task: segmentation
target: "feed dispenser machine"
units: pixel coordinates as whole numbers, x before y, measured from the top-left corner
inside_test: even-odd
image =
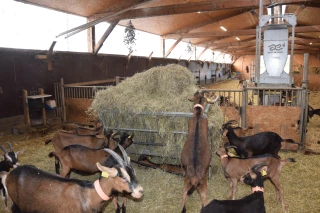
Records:
[[[256,71],[257,87],[271,88],[274,87],[291,87],[293,83],[292,74],[292,60],[293,56],[294,38],[294,28],[296,24],[296,16],[293,14],[285,14],[283,15],[264,15],[260,16],[259,27],[257,35],[257,40],[259,43],[257,46],[257,62]],[[263,35],[263,59],[265,66],[260,66],[260,62],[261,58],[260,56],[261,38],[261,28],[265,28]],[[292,26],[291,52],[288,58],[289,42],[289,26]],[[274,23],[276,19],[279,23]]]

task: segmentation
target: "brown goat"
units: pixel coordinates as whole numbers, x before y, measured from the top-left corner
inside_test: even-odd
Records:
[[[53,152],[49,153],[49,157],[55,157],[60,163],[62,167],[61,176],[69,178],[71,171],[77,172],[81,174],[88,175],[94,174],[100,171],[98,169],[95,165],[97,161],[102,165],[111,167],[116,163],[114,158],[108,159],[110,155],[103,149],[93,149],[80,145],[70,145],[65,147],[59,152]],[[126,133],[123,133],[121,138],[119,144],[125,149],[130,146],[133,142],[133,136]],[[121,155],[122,153],[119,146],[113,150],[118,154]],[[59,169],[56,163],[56,173],[59,174]]]
[[[212,103],[216,102],[219,97],[212,101],[206,98],[204,95],[207,92],[203,91],[201,92],[197,91],[192,98],[190,98],[187,100],[194,102],[193,115],[188,121],[188,135],[185,143],[182,150],[181,155],[181,160],[183,168],[185,171],[185,176],[184,183],[182,200],[183,200],[182,208],[182,212],[186,212],[186,203],[187,195],[192,194],[196,189],[201,197],[202,204],[202,208],[206,203],[207,189],[207,185],[206,174],[210,163],[211,157],[211,152],[210,145],[208,139],[208,123],[207,119],[203,116],[204,110],[204,102]]]
[[[102,172],[102,176],[94,182],[72,179],[66,179],[49,173],[28,165],[20,166],[13,170],[7,175],[6,184],[8,193],[13,203],[12,208],[12,212],[49,212],[53,213],[68,212],[102,212],[108,201],[112,197],[117,193],[129,193],[134,198],[140,199],[143,195],[143,189],[136,180],[135,173],[129,162],[129,158],[124,155],[124,160],[114,152],[106,148],[106,152],[110,153],[119,163],[112,168],[105,167],[97,163],[96,167]]]
[[[112,134],[112,130],[110,130],[106,131],[105,135],[97,134],[79,135],[75,132],[78,130],[74,130],[72,131],[57,131],[52,138],[45,141],[46,145],[50,143],[50,141],[53,145],[56,152],[58,152],[68,145],[77,144],[78,144],[91,148],[112,148],[107,145]]]
[[[291,162],[295,162],[295,159],[291,158],[286,159],[282,160],[269,154],[257,156],[245,159],[239,158],[230,158],[227,151],[225,147],[221,147],[217,150],[216,154],[220,157],[222,166],[224,170],[225,177],[230,180],[230,189],[229,198],[235,199],[236,193],[237,184],[241,177],[246,173],[248,169],[256,164],[264,164],[269,168],[265,177],[270,179],[275,187],[276,191],[276,196],[277,200],[281,200],[282,206],[283,211],[285,211],[285,205],[283,191],[282,187],[280,185],[280,175],[282,168],[286,163]],[[234,145],[232,148],[236,148]]]

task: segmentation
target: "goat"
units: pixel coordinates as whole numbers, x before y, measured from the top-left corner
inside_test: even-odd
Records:
[[[104,166],[108,167],[112,167],[117,164],[117,159],[105,152],[105,149],[93,149],[79,145],[70,145],[61,150],[59,153],[54,152],[49,153],[49,157],[55,156],[56,162],[56,173],[59,174],[59,161],[62,166],[61,176],[69,178],[71,171],[84,175],[90,175],[99,172],[99,169],[95,165],[96,162],[98,162]],[[133,142],[133,136],[126,133],[122,133],[119,144],[113,151],[119,155],[126,155],[124,149],[130,146]],[[116,210],[116,212],[120,212],[120,208],[117,196],[114,196],[112,200]],[[126,198],[124,198],[124,202],[121,208],[124,213],[126,210]]]
[[[111,148],[109,147],[108,147],[108,143],[111,136],[117,134],[112,132],[114,131],[110,130],[106,131],[104,135],[98,134],[93,134],[79,135],[77,134],[77,130],[76,129],[72,131],[56,131],[52,138],[45,141],[45,145],[49,144],[50,142],[53,144],[55,151],[59,152],[61,150],[66,146],[74,144],[79,144],[92,148]],[[96,132],[96,130],[93,131]]]
[[[95,165],[96,162],[98,162],[104,166],[112,167],[115,163],[115,161],[112,157],[109,161],[107,161],[110,155],[106,153],[104,149],[94,149],[81,145],[70,145],[65,147],[59,152],[50,152],[48,157],[55,157],[56,159],[55,166],[56,164],[56,174],[59,174],[63,177],[69,178],[71,171],[77,172],[84,175],[88,174],[89,175],[99,172],[98,168]],[[126,148],[133,143],[133,136],[124,132],[118,147],[114,151],[118,154],[122,154],[121,148]],[[62,168],[61,175],[59,169],[59,161]]]
[[[241,176],[245,174],[248,168],[256,164],[264,163],[268,167],[268,171],[265,177],[269,179],[275,187],[276,191],[276,196],[277,200],[281,200],[282,208],[285,212],[285,205],[283,191],[282,187],[280,185],[280,173],[284,165],[290,162],[295,162],[295,159],[291,158],[286,159],[282,160],[270,154],[263,155],[257,156],[250,158],[245,159],[239,158],[232,158],[228,157],[227,150],[223,147],[219,147],[216,153],[220,158],[221,163],[224,170],[225,177],[230,180],[230,187],[229,198],[235,199],[236,195],[237,182],[239,181]],[[233,148],[237,147],[232,146]]]
[[[315,109],[309,105],[308,106],[308,117],[312,118],[314,114],[315,116],[315,114],[319,116],[320,116],[320,107],[319,109]]]
[[[250,157],[269,153],[279,158],[278,152],[280,151],[281,146],[281,142],[295,142],[291,139],[282,139],[277,133],[273,132],[261,132],[250,136],[242,137],[238,137],[234,132],[231,124],[236,121],[232,120],[222,125],[221,132],[225,137],[226,135],[230,144],[237,147],[237,152],[239,156],[243,156],[246,158]]]
[[[185,143],[182,149],[181,156],[181,160],[183,168],[185,171],[185,176],[184,183],[182,201],[183,199],[182,208],[182,212],[186,212],[186,203],[187,195],[192,194],[196,189],[201,197],[202,205],[203,207],[206,202],[207,190],[206,173],[210,163],[211,158],[211,154],[210,145],[208,141],[208,123],[207,119],[203,116],[204,110],[204,102],[212,103],[216,102],[219,97],[216,97],[214,101],[204,96],[207,91],[197,91],[193,96],[187,100],[194,102],[193,112],[193,116],[188,120],[188,135]]]
[[[242,128],[238,126],[237,127],[233,127],[232,126],[233,130],[238,137],[245,137],[247,133],[248,130],[253,129],[253,127],[250,127]],[[227,142],[228,140],[227,136],[226,138],[225,136],[223,139],[223,142]]]
[[[203,208],[200,213],[209,213],[213,212],[226,213],[232,212],[243,213],[265,213],[266,211],[264,203],[264,186],[262,177],[268,168],[263,164],[257,164],[252,167],[248,172],[241,177],[241,181],[248,185],[252,187],[252,194],[246,196],[241,199],[237,200],[215,200],[211,201],[208,205]]]
[[[0,172],[9,172],[10,170],[11,169],[16,167],[19,165],[18,160],[18,156],[24,152],[24,150],[23,149],[17,152],[14,152],[12,146],[8,141],[7,143],[10,149],[9,153],[3,146],[0,146],[0,147],[4,152],[3,160],[0,163]],[[4,180],[0,179],[0,190],[1,196],[4,201],[5,206],[7,207],[7,200],[6,191],[4,186],[2,182]]]
[[[138,161],[131,160],[131,162],[137,163],[137,164],[149,167],[156,169],[158,168],[166,172],[178,175],[183,176],[185,175],[185,171],[182,169],[181,165],[165,164],[167,163],[158,164],[150,161],[148,156],[143,154],[139,156]]]
[[[12,212],[49,212],[53,213],[68,212],[102,212],[108,201],[112,197],[117,193],[129,193],[133,198],[140,199],[143,195],[143,189],[136,179],[135,173],[129,162],[129,158],[125,154],[124,159],[110,149],[104,149],[117,160],[118,164],[111,168],[103,166],[98,163],[95,165],[102,173],[101,177],[94,182],[74,179],[67,179],[48,173],[33,166],[27,165],[20,166],[11,171],[7,176],[6,181],[6,185],[8,193],[13,203],[12,208]]]

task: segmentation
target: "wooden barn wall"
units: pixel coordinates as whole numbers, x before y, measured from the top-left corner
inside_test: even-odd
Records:
[[[247,115],[246,118],[247,126],[254,127],[254,132],[256,133],[264,131],[268,131],[275,132],[285,139],[292,139],[295,141],[300,141],[299,127],[297,124],[300,118],[301,108],[297,107],[285,106],[281,107],[277,106],[256,106],[248,105],[246,111]]]
[[[88,53],[54,52],[52,60],[52,66],[53,70],[49,71],[47,62],[46,60],[36,59],[36,55],[45,55],[47,51],[27,50],[0,48],[0,118],[12,117],[23,114],[22,95],[22,89],[33,91],[43,87],[44,93],[54,95],[54,83],[59,82],[62,77],[66,84],[99,80],[115,78],[115,76],[123,76],[121,77],[131,76],[138,72],[148,69],[153,66],[164,65],[171,63],[177,63],[177,60],[163,59],[153,59],[149,62],[148,58],[136,57],[132,57],[127,69],[127,60],[125,56],[108,55],[98,56]]]
[[[54,83],[60,82],[60,79],[63,78],[65,84],[102,80],[115,78],[116,76],[125,77],[132,76],[136,73],[150,69],[151,67],[176,63],[189,68],[192,72],[197,71],[201,68],[201,73],[200,80],[211,79],[212,72],[215,72],[217,64],[214,65],[195,61],[180,60],[159,58],[152,58],[151,60],[147,57],[132,56],[128,65],[126,56],[114,55],[96,55],[89,53],[59,52],[54,52],[52,59],[52,70],[48,70],[48,65],[47,60],[40,59],[36,59],[36,55],[46,55],[48,51],[15,49],[5,48],[0,48],[0,118],[14,117],[23,114],[22,95],[22,88],[29,91],[34,91],[39,88],[43,88],[45,94],[54,94]],[[227,72],[231,66],[221,69]],[[55,99],[53,97],[48,99]]]
[[[308,85],[308,89],[313,90],[311,91],[316,91],[320,90],[320,59],[315,55],[309,55],[308,77],[309,82]],[[233,70],[241,73],[241,78],[249,80],[250,78],[249,73],[246,72],[246,67],[247,65],[250,69],[250,63],[251,59],[255,60],[255,56],[252,55],[248,56],[240,57],[234,62],[233,66]],[[294,71],[299,71],[299,73],[294,73],[293,75],[294,81],[296,86],[301,86],[301,82],[303,73],[304,61],[304,55],[300,54],[296,54],[298,55],[294,55],[293,68]]]

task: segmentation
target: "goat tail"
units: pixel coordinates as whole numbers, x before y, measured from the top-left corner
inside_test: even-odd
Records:
[[[284,139],[280,142],[296,143],[293,139]]]
[[[58,155],[54,152],[50,152],[48,156],[50,157],[50,158],[54,156],[55,158],[55,168],[56,174],[60,174],[60,161]]]
[[[190,178],[190,183],[191,187],[188,192],[187,194],[189,195],[193,194],[193,193],[196,189],[199,184],[199,182],[200,182],[198,177],[196,176],[194,176]]]
[[[293,158],[286,158],[288,159],[281,160],[280,165],[280,172],[281,170],[281,169],[285,164],[293,162],[295,162],[297,161]]]
[[[45,145],[50,144],[48,143],[52,142],[52,141],[51,137],[49,140],[48,138],[45,142]]]

